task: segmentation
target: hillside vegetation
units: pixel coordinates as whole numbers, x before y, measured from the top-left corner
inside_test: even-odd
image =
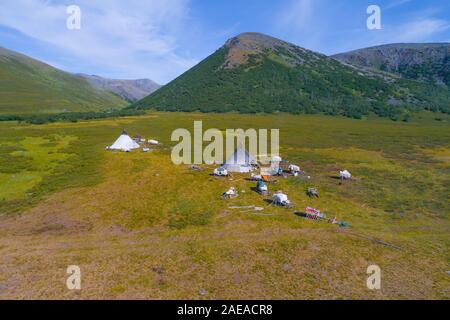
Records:
[[[133,104],[131,108],[171,111],[187,111],[220,112],[236,111],[244,113],[266,112],[321,113],[359,118],[372,112],[395,119],[408,120],[410,112],[423,110],[450,112],[450,91],[435,85],[404,79],[388,74],[369,72],[342,64],[336,60],[271,37],[255,33],[246,33],[229,40],[223,47],[191,69],[153,94]]]
[[[410,79],[419,80],[442,85],[450,86],[450,43],[427,43],[423,44],[417,43],[409,44],[391,44],[361,49],[332,56],[338,60],[359,67],[371,68],[382,71],[394,73]]]
[[[72,112],[85,112],[100,111],[123,108],[128,103],[119,97],[102,89],[96,89],[85,79],[62,71],[18,53],[0,47],[0,114],[28,114]]]

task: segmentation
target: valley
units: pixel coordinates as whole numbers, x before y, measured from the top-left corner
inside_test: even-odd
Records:
[[[107,79],[96,76],[76,75],[60,70],[40,61],[16,52],[0,47],[0,116],[31,116],[52,115],[64,113],[77,113],[112,112],[125,108],[131,102],[142,98],[159,88],[159,85],[148,79],[132,80],[119,80]]]
[[[0,253],[2,260],[0,279],[0,299],[328,299],[448,299],[449,200],[448,195],[450,160],[448,116],[440,115],[444,121],[435,121],[436,114],[420,113],[407,124],[371,116],[367,121],[319,115],[208,113],[149,112],[143,116],[38,125],[0,121]],[[280,189],[286,192],[295,205],[294,211],[267,205],[262,196],[252,191],[254,183],[246,180],[247,175],[235,174],[232,179],[210,177],[214,166],[202,165],[200,172],[187,165],[174,165],[170,159],[170,133],[177,128],[191,128],[195,120],[203,121],[204,128],[280,128],[280,155],[298,165],[311,176],[311,180],[278,178],[276,185],[268,184],[271,191]],[[105,151],[124,128],[131,134],[159,140],[163,144],[147,153],[138,150],[128,153]],[[347,228],[305,219],[294,214],[296,210],[302,211],[307,206],[312,206],[351,224]],[[373,291],[366,287],[366,268],[374,263],[382,269],[382,289]],[[79,265],[82,277],[80,291],[69,291],[66,287],[68,265]],[[350,170],[356,179],[342,184],[332,178],[341,167]],[[232,185],[242,192],[236,199],[222,200],[219,195]],[[305,191],[311,186],[319,188],[320,198],[308,198]],[[252,205],[261,206],[264,210],[256,212],[232,208]]]

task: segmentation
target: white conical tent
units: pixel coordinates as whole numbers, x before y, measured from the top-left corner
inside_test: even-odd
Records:
[[[245,173],[249,172],[253,170],[252,164],[256,164],[255,159],[246,151],[244,147],[240,146],[230,157],[222,166],[224,168],[230,172],[236,172]]]
[[[141,146],[133,140],[126,132],[122,132],[122,133],[116,141],[107,149],[111,150],[130,151],[133,149],[139,148]]]

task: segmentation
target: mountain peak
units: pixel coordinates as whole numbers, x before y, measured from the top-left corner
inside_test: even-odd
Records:
[[[306,50],[290,43],[284,41],[261,33],[253,32],[244,32],[226,41],[224,46],[228,51],[226,59],[223,67],[229,69],[234,68],[247,63],[251,57],[257,58],[272,51],[282,50],[286,53],[286,57],[290,56],[298,58],[302,53],[306,53]],[[297,65],[302,62],[301,59],[289,59],[292,61],[285,61],[290,65]]]
[[[367,72],[361,68],[351,67],[322,54],[301,48],[295,45],[263,34],[251,32],[240,34],[228,40],[222,47],[194,67],[153,94],[133,104],[130,108],[145,109],[154,109],[164,111],[187,111],[222,112],[233,111],[253,113],[262,112],[323,113],[331,115],[343,115],[356,118],[360,118],[371,113],[394,119],[406,119],[412,110],[428,110],[449,112],[448,104],[450,93],[447,89],[432,85],[402,80],[397,77],[392,77],[380,72]]]
[[[227,41],[227,44],[232,46],[240,42],[251,42],[258,43],[262,45],[269,45],[277,42],[280,43],[285,43],[285,42],[281,40],[268,35],[256,32],[244,32],[232,38]]]
[[[123,80],[125,79],[110,79],[101,77],[97,75],[78,74],[78,76],[86,79],[93,87],[103,89],[113,93],[117,95],[123,99],[127,101],[133,102],[141,99],[159,89],[161,86],[155,82],[149,79]]]

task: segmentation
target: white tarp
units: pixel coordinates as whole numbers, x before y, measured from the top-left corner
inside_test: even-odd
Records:
[[[345,170],[341,171],[340,172],[340,177],[344,179],[351,179],[352,176],[349,171]]]
[[[280,193],[275,193],[273,196],[273,198],[274,202],[279,203],[288,202],[288,198],[286,194]]]
[[[229,172],[247,173],[253,170],[252,164],[256,164],[255,160],[243,147],[239,147],[234,153],[222,166],[224,168]]]
[[[259,174],[253,174],[252,172],[251,177],[251,179],[255,181],[257,181],[262,180],[262,176],[261,174],[257,175]]]
[[[279,156],[273,156],[271,160],[273,162],[281,162],[282,160],[283,159]]]
[[[233,187],[232,187],[224,193],[227,195],[233,195],[237,194],[236,189]]]
[[[276,175],[278,171],[278,169],[275,169],[271,167],[261,167],[260,170],[260,174],[263,176],[269,176]]]
[[[222,167],[218,168],[214,169],[214,170],[213,174],[217,176],[226,176],[228,175],[228,171]]]
[[[138,143],[137,143],[126,134],[123,133],[108,149],[111,150],[130,151],[132,150],[140,147]]]
[[[273,156],[271,159],[271,163],[270,163],[272,171],[275,172],[272,174],[276,174],[279,171],[280,165],[281,160],[282,162],[282,158],[278,156]]]

